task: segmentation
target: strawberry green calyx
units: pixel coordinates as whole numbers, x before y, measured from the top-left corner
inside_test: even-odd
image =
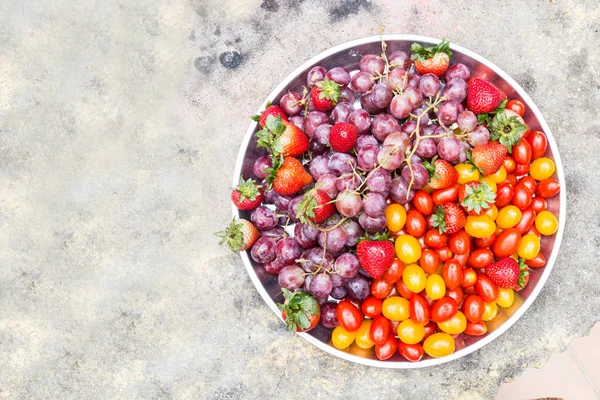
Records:
[[[495,202],[496,194],[491,189],[489,185],[485,182],[482,182],[474,186],[466,185],[465,188],[466,196],[460,204],[469,211],[473,211],[479,214],[484,209],[489,209],[491,204]]]
[[[282,154],[276,155],[271,154],[272,167],[264,169],[263,172],[267,175],[265,179],[268,185],[268,189],[271,189],[277,174],[277,172],[284,162],[284,158]]]
[[[282,134],[286,129],[286,127],[282,121],[281,116],[276,117],[269,115],[266,120],[265,127],[256,133],[257,139],[257,147],[263,147],[269,149],[272,155],[279,155],[283,151],[280,138]]]
[[[309,219],[314,220],[315,216],[315,209],[318,205],[317,201],[315,197],[317,189],[313,188],[305,193],[303,199],[298,205],[298,211],[297,216],[300,221],[305,224],[309,224]]]
[[[333,81],[327,79],[323,79],[325,80],[320,81],[315,84],[320,90],[319,97],[321,99],[326,99],[331,101],[335,106],[339,100],[340,96],[340,85]]]
[[[519,277],[517,283],[517,284],[520,288],[524,288],[524,287],[526,283],[526,278],[529,274],[528,268],[523,258],[519,258],[517,262],[518,262],[519,268]]]
[[[493,140],[497,140],[508,149],[510,153],[512,150],[512,146],[517,144],[520,140],[523,133],[527,131],[527,129],[523,123],[515,116],[508,117],[505,112],[500,112],[493,118],[489,126],[490,130],[490,138]]]
[[[357,240],[357,244],[358,243],[362,241],[389,241],[394,242],[394,239],[389,237],[388,236],[386,232],[376,232],[375,234],[371,235],[365,232],[365,234]]]
[[[497,108],[493,110],[488,113],[482,113],[477,115],[478,123],[480,125],[487,121],[488,125],[491,123],[492,119],[491,119],[489,114],[496,114],[500,113],[504,111],[507,103],[507,100],[503,100]]]
[[[303,330],[310,328],[311,323],[309,319],[319,313],[319,307],[316,299],[311,295],[305,292],[292,292],[284,288],[282,288],[283,295],[285,300],[284,304],[277,303],[279,310],[285,313],[286,330],[294,332],[299,328]]]
[[[240,252],[244,244],[244,238],[242,230],[243,224],[234,218],[231,222],[229,226],[223,231],[218,232],[214,233],[217,237],[221,238],[219,245],[227,243],[232,252],[236,253]]]
[[[423,48],[419,43],[413,43],[411,46],[411,51],[415,56],[415,60],[422,62],[428,59],[433,57],[437,53],[446,53],[451,59],[452,55],[452,51],[450,49],[450,42],[443,38],[442,42],[435,46],[431,47]]]
[[[437,207],[434,213],[431,218],[433,228],[438,228],[439,233],[443,233],[446,232],[445,210],[443,206],[438,206],[440,207]]]
[[[244,180],[241,175],[239,185],[234,189],[240,192],[239,203],[240,203],[246,199],[250,199],[248,200],[253,201],[257,198],[256,197],[260,195],[260,190],[259,192],[260,186],[252,179]]]
[[[423,160],[421,164],[425,167],[429,174],[431,178],[436,179],[440,177],[435,175],[436,168],[435,167],[435,161],[437,160],[438,156],[439,155],[435,155],[430,162],[426,160]]]
[[[466,163],[472,165],[471,172],[475,171],[473,170],[478,170],[483,176],[484,174],[483,169],[476,166],[475,161],[472,155],[472,150],[467,150],[466,153],[467,159]]]

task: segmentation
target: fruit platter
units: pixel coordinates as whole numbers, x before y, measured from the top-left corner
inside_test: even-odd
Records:
[[[287,330],[334,356],[370,366],[401,369],[430,366],[454,360],[481,348],[502,334],[522,316],[541,291],[556,259],[564,228],[566,199],[564,177],[556,143],[544,118],[525,91],[501,69],[475,53],[444,40],[412,35],[391,34],[364,38],[336,46],[312,58],[287,76],[264,101],[243,139],[234,172],[231,200],[234,218],[224,231],[217,233],[222,242],[240,255],[251,279],[266,303],[282,320]]]

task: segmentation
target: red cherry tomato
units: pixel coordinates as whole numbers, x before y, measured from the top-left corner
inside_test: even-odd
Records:
[[[515,188],[515,192],[511,202],[514,205],[521,209],[528,207],[530,205],[533,193],[527,186],[523,185],[516,185]]]
[[[449,236],[448,245],[451,251],[455,254],[461,255],[466,253],[470,251],[471,239],[469,235],[463,230],[461,230]]]
[[[523,185],[527,187],[532,193],[532,194],[536,192],[537,183],[535,179],[528,175],[519,179],[517,186],[519,185]]]
[[[560,184],[558,180],[553,178],[547,178],[547,179],[540,181],[537,187],[537,194],[543,198],[550,198],[556,195],[560,190]]]
[[[533,131],[527,138],[527,139],[531,146],[532,151],[532,155],[531,160],[535,160],[541,157],[545,154],[547,147],[548,142],[546,137],[544,133],[539,131]]]
[[[414,294],[409,301],[410,319],[417,324],[424,325],[428,323],[430,319],[430,307],[428,301],[424,297],[419,294]]]
[[[462,278],[462,267],[456,261],[451,259],[446,262],[445,263],[442,270],[442,277],[446,285],[446,288],[450,290],[460,286]]]
[[[506,156],[505,161],[504,159],[503,164],[507,173],[508,174],[512,173],[516,167],[516,163],[512,157],[508,156]]]
[[[532,224],[528,231],[521,235],[524,236],[528,234],[532,234],[536,235],[541,241],[541,234],[537,229],[535,226],[535,224]]]
[[[365,299],[361,305],[361,310],[365,317],[370,318],[374,318],[381,314],[382,310],[382,300],[379,299],[373,296],[370,296]]]
[[[474,268],[483,268],[490,264],[494,261],[494,256],[491,250],[487,248],[480,248],[475,250],[471,253],[469,257],[468,264],[469,265]]]
[[[495,204],[499,209],[509,204],[512,199],[514,195],[514,187],[510,183],[505,181],[497,185],[497,190],[496,195]]]
[[[414,237],[418,237],[424,234],[426,230],[426,221],[424,217],[420,212],[415,209],[408,210],[406,222],[404,228],[408,234]]]
[[[397,340],[393,335],[389,335],[385,342],[381,345],[375,345],[375,354],[379,360],[385,360],[393,356],[397,349]]]
[[[387,339],[391,331],[391,325],[390,320],[385,317],[381,315],[374,318],[369,331],[371,340],[377,345],[383,345]]]
[[[476,295],[470,295],[466,297],[462,306],[463,313],[465,314],[466,319],[470,322],[475,323],[480,321],[483,315],[484,311],[484,302],[480,296]]]
[[[447,203],[456,202],[458,198],[458,193],[461,185],[457,184],[453,185],[443,189],[438,189],[433,191],[432,196],[433,203],[438,206]]]
[[[413,206],[421,213],[424,215],[430,215],[433,211],[434,204],[432,198],[430,194],[422,190],[418,190],[415,194],[412,201]]]
[[[535,221],[536,214],[531,207],[522,210],[522,216],[520,222],[514,227],[518,230],[521,235],[524,235],[533,225]]]
[[[535,211],[536,215],[542,211],[546,210],[547,208],[547,202],[544,198],[537,196],[533,198],[530,207]]]
[[[477,294],[476,290],[474,285],[469,287],[463,288],[464,293],[468,295],[473,295]]]
[[[451,290],[447,291],[447,296],[455,300],[456,304],[460,306],[463,300],[464,294],[462,287],[458,287]]]
[[[517,176],[523,176],[529,173],[530,164],[517,164],[515,169],[514,174]]]
[[[399,354],[407,360],[412,362],[416,362],[422,359],[424,353],[423,348],[420,343],[412,344],[407,344],[401,341],[398,341],[398,350]]]
[[[534,259],[525,261],[526,265],[527,265],[532,268],[540,268],[546,265],[546,261],[544,255],[540,251],[537,256]]]
[[[477,247],[481,248],[488,247],[492,246],[496,238],[496,236],[497,235],[493,234],[488,237],[484,238],[480,238],[476,239],[476,243]]]
[[[448,241],[448,235],[440,233],[437,229],[429,229],[425,234],[424,240],[426,245],[434,249],[438,249],[446,245]]]
[[[454,299],[448,296],[446,296],[434,302],[431,307],[431,318],[435,323],[443,322],[448,320],[454,316],[458,310],[458,305]]]
[[[489,303],[495,301],[498,296],[499,292],[498,288],[494,282],[485,274],[478,274],[476,283],[475,284],[475,289],[477,293],[484,301]]]
[[[506,104],[505,108],[512,111],[520,115],[522,118],[525,113],[525,107],[521,101],[517,100],[511,100],[506,103]]]
[[[400,280],[396,282],[395,287],[399,294],[404,298],[410,300],[410,299],[414,293],[408,289],[403,280],[404,279],[400,279]]]
[[[396,282],[401,279],[404,268],[404,266],[399,259],[395,258],[390,266],[383,274],[382,279],[386,282],[392,284]]]
[[[357,307],[348,300],[343,300],[338,303],[336,310],[336,315],[337,319],[342,327],[349,332],[353,332],[359,329],[363,321],[363,317],[361,313]]]
[[[425,335],[423,339],[424,340],[431,335],[436,332],[437,328],[436,324],[433,322],[431,321],[424,326],[425,330]]]
[[[465,267],[468,261],[468,260],[470,253],[467,253],[459,255],[455,254],[453,258],[452,259],[456,261],[461,267]]]
[[[473,268],[464,268],[463,271],[463,276],[461,282],[461,287],[465,288],[470,287],[472,287],[475,283],[477,279],[477,274]]]
[[[505,181],[509,183],[514,186],[514,184],[515,186],[517,181],[515,173],[508,173]],[[516,167],[515,168],[516,170]]]
[[[371,294],[375,297],[379,299],[383,299],[387,297],[391,292],[391,291],[394,286],[393,284],[387,282],[382,278],[374,279],[371,283]]]
[[[480,321],[475,323],[469,322],[467,322],[467,325],[464,331],[465,334],[473,336],[479,336],[484,335],[487,331],[488,330],[487,325],[482,321]]]
[[[525,139],[522,138],[517,144],[512,147],[512,156],[517,164],[517,169],[519,164],[529,164],[531,160],[532,151],[530,143]]]
[[[428,274],[433,274],[437,270],[439,263],[439,258],[436,251],[429,249],[423,249],[421,255],[420,259],[419,264],[424,271]]]
[[[508,257],[517,252],[520,240],[521,240],[521,234],[517,228],[511,228],[503,231],[498,235],[492,247],[493,252],[495,256],[499,258],[503,258]]]
[[[437,250],[438,257],[441,262],[445,262],[451,259],[453,255],[452,251],[450,250],[448,246],[445,246],[438,249]]]

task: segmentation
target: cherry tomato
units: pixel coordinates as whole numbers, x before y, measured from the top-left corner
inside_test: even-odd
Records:
[[[356,337],[356,332],[350,332],[346,330],[340,325],[333,329],[331,337],[332,342],[335,347],[342,350],[346,348],[352,344]]]
[[[522,212],[517,206],[513,205],[508,205],[500,209],[497,217],[496,222],[499,228],[503,229],[507,229],[515,227],[518,224],[522,217]]]
[[[492,192],[495,193],[497,192],[497,184],[493,175],[491,175],[489,176],[483,177],[480,181],[480,182],[485,183],[489,186]]]
[[[458,194],[460,187],[458,183],[443,189],[437,189],[433,191],[432,196],[433,203],[437,206],[443,205],[443,204],[452,202],[456,202],[458,198]]]
[[[356,332],[355,342],[357,346],[364,349],[368,349],[374,346],[375,343],[371,340],[370,331],[371,326],[373,321],[368,319],[364,319],[360,327]]]
[[[530,164],[516,164],[516,167],[514,173],[517,176],[523,176],[527,174],[528,174],[530,168]]]
[[[374,318],[370,327],[370,337],[374,344],[379,345],[384,344],[388,337],[391,331],[391,323],[386,317],[382,316],[378,316]]]
[[[438,324],[438,328],[444,332],[454,335],[462,333],[465,330],[467,322],[465,315],[461,311],[457,311],[453,317],[445,321]]]
[[[472,181],[479,181],[480,177],[480,173],[478,169],[471,164],[462,163],[454,166],[454,167],[458,173],[458,179],[457,183],[461,185],[467,182]]]
[[[446,333],[441,332],[433,334],[426,339],[423,344],[424,351],[430,356],[436,358],[445,356],[449,355],[453,353],[455,349],[455,343],[454,338],[450,335]]]
[[[495,241],[496,237],[495,233],[494,233],[489,236],[482,238],[477,238],[475,242],[478,248],[482,248],[491,247]]]
[[[510,173],[507,175],[506,182],[507,182],[514,186],[516,185],[517,181],[516,174],[514,173]]]
[[[389,335],[385,342],[381,345],[375,345],[375,354],[379,360],[385,360],[393,356],[397,349],[397,340],[393,335]]]
[[[487,176],[486,178],[487,178],[491,179],[494,183],[498,184],[505,181],[506,180],[507,172],[503,164],[498,170],[496,173]]]
[[[398,327],[398,336],[399,340],[407,344],[415,344],[420,342],[423,338],[425,334],[425,330],[423,325],[416,324],[416,323],[409,319],[402,321]]]
[[[451,251],[448,246],[444,246],[436,250],[440,261],[445,262],[451,259],[453,255]]]
[[[382,299],[386,298],[390,294],[392,289],[394,285],[390,283],[385,281],[382,277],[378,279],[373,279],[371,283],[371,293],[375,298]]]
[[[475,323],[480,321],[484,311],[484,302],[480,296],[476,295],[468,295],[464,301],[462,308],[466,318],[470,322]]]
[[[498,312],[498,308],[496,303],[492,301],[493,302],[485,302],[484,305],[484,312],[481,319],[486,322],[491,320],[495,318]]]
[[[537,184],[537,182],[530,176],[524,176],[518,180],[517,186],[522,185],[526,186],[531,192],[532,194],[536,192]]]
[[[531,146],[532,152],[532,160],[535,160],[541,157],[545,154],[547,147],[547,139],[544,133],[539,131],[533,131],[527,138],[527,139]]]
[[[532,151],[530,143],[525,139],[522,138],[517,144],[512,147],[512,156],[517,164],[517,169],[519,164],[524,164],[528,165],[531,161]]]
[[[483,268],[492,263],[494,259],[494,256],[491,250],[487,248],[480,248],[475,250],[471,253],[469,257],[468,264],[469,265],[474,268]]]
[[[422,296],[418,294],[414,294],[411,298],[409,302],[410,312],[410,319],[417,324],[424,325],[428,323],[430,319],[430,308],[429,304],[426,299]]]
[[[486,302],[494,302],[498,296],[498,287],[487,275],[483,274],[478,274],[476,283],[475,284],[475,289],[478,295]]]
[[[406,266],[403,272],[403,280],[407,288],[414,293],[418,293],[425,289],[426,283],[426,276],[424,270],[416,264],[413,264]]]
[[[402,262],[396,258],[395,258],[390,266],[384,273],[382,277],[383,280],[391,284],[395,283],[402,277],[402,273],[404,269]]]
[[[555,171],[555,166],[554,162],[550,159],[546,157],[542,157],[535,160],[531,163],[530,170],[530,175],[535,179],[539,181],[546,179],[551,177]]]
[[[420,212],[415,209],[410,209],[407,214],[407,218],[406,223],[404,228],[406,232],[410,235],[414,237],[418,237],[424,234],[426,229],[426,221],[424,217]]]
[[[437,270],[439,262],[439,258],[437,254],[434,250],[430,249],[423,249],[419,262],[419,264],[427,274],[432,274]]]
[[[473,268],[464,268],[463,270],[463,274],[461,282],[461,287],[465,288],[468,287],[472,287],[475,283],[477,279],[477,274]]]
[[[508,174],[513,173],[516,167],[516,163],[512,157],[508,156],[507,155],[504,161],[503,160],[503,165],[507,173]]]
[[[462,267],[454,260],[448,260],[444,265],[442,271],[442,276],[447,288],[451,290],[459,286],[461,282],[462,278]]]
[[[355,332],[360,327],[362,323],[363,317],[359,309],[353,304],[347,300],[343,300],[338,303],[336,310],[336,317],[340,324],[346,331],[351,332]]]
[[[526,233],[530,229],[533,224],[535,220],[536,215],[532,208],[530,207],[523,209],[521,219],[515,227],[519,232],[522,235]]]
[[[508,288],[499,288],[499,294],[497,299],[496,300],[497,305],[504,308],[508,308],[509,307],[513,304],[514,300],[514,292],[512,289]]]
[[[403,298],[407,299],[411,299],[412,297],[415,293],[414,293],[408,289],[403,280],[402,279],[397,282],[396,282],[395,286],[397,291]]]
[[[546,261],[544,256],[540,251],[537,256],[531,260],[527,260],[525,261],[526,265],[527,265],[532,268],[540,268],[546,265]]]
[[[458,305],[454,299],[448,296],[446,296],[441,299],[437,300],[432,304],[431,309],[431,320],[437,323],[443,322],[451,318],[458,310]]]
[[[466,253],[461,255],[456,253],[452,259],[456,261],[461,267],[465,267],[468,261],[468,260],[470,253]]]
[[[521,234],[517,228],[510,228],[505,230],[498,234],[496,239],[492,247],[493,252],[496,257],[501,258],[509,257],[517,251],[519,243],[521,239]]]
[[[534,234],[525,234],[522,238],[518,248],[518,255],[522,258],[526,260],[531,260],[535,258],[539,252],[540,248],[540,239]]]
[[[385,317],[393,321],[402,321],[410,317],[410,312],[409,301],[403,297],[397,296],[390,296],[383,301],[382,308],[382,312]]]
[[[550,198],[556,195],[560,190],[560,184],[558,180],[553,178],[548,178],[541,181],[537,186],[537,194],[543,198]]]
[[[461,230],[453,234],[452,234],[448,240],[448,245],[450,249],[453,253],[461,255],[466,253],[470,251],[471,240],[468,234],[463,230]]]
[[[416,362],[422,359],[424,354],[423,347],[419,344],[407,344],[399,340],[398,345],[398,350],[399,354],[407,360],[412,362]]]
[[[504,182],[499,184],[498,183],[496,195],[495,204],[499,209],[509,204],[512,199],[514,195],[514,186],[507,182]]]
[[[430,321],[424,326],[425,330],[425,334],[424,339],[425,339],[435,333],[437,329],[437,325],[432,321]]]
[[[448,235],[439,232],[438,229],[433,228],[428,230],[425,234],[424,240],[426,245],[434,249],[438,249],[446,245],[448,241]]]
[[[533,198],[530,206],[534,211],[537,214],[547,209],[547,202],[543,197],[539,197],[537,196]]]
[[[517,100],[511,100],[506,103],[505,109],[513,111],[518,114],[519,114],[522,118],[525,112],[525,107],[521,101]]]
[[[483,238],[487,237],[491,235],[495,232],[496,228],[496,223],[487,216],[486,215],[478,216],[469,215],[467,218],[467,222],[464,229],[471,236],[477,238]]]
[[[493,221],[495,221],[497,217],[499,211],[496,205],[494,204],[492,204],[490,208],[482,214],[487,216]]]
[[[382,300],[373,296],[369,296],[362,302],[361,306],[361,310],[365,317],[370,318],[374,318],[381,314],[382,310]]]
[[[541,234],[545,236],[549,236],[553,234],[557,231],[558,227],[558,221],[554,215],[546,210],[541,212],[536,216],[535,221],[535,227]]]
[[[404,227],[407,217],[406,211],[402,205],[394,203],[387,205],[385,212],[386,224],[388,229],[392,232],[398,232]]]
[[[473,322],[468,322],[464,332],[465,334],[473,336],[479,336],[483,335],[488,332],[486,331],[488,330],[487,325],[482,321],[478,321],[480,322],[472,323]]]
[[[512,204],[521,209],[528,207],[530,205],[533,193],[527,186],[523,185],[515,185],[515,193],[512,199]]]
[[[418,241],[415,237],[408,235],[402,235],[397,237],[395,241],[395,248],[396,256],[405,264],[411,264],[416,262],[420,258],[421,254],[421,247]]]
[[[437,300],[443,297],[446,293],[446,285],[444,280],[441,275],[436,274],[432,274],[427,277],[426,286],[425,290],[428,297],[433,300]]]
[[[460,306],[463,300],[464,294],[463,290],[460,286],[451,290],[447,291],[447,296],[455,300],[456,304]]]
[[[412,201],[413,206],[423,215],[430,215],[433,211],[433,206],[434,208],[433,201],[431,195],[426,192],[422,190],[418,190],[415,194]]]

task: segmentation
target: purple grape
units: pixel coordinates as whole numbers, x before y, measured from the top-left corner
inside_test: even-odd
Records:
[[[410,136],[416,129],[417,125],[416,120],[409,120],[400,125],[400,131],[405,133]]]
[[[253,245],[251,251],[251,256],[254,261],[258,263],[264,263],[269,262],[275,259],[276,255],[276,242],[273,238],[261,236]]]
[[[366,110],[358,109],[353,111],[349,114],[347,122],[348,122],[355,126],[359,135],[363,135],[368,132],[371,127],[371,119],[370,115]],[[363,136],[359,136],[359,140],[360,138]]]
[[[274,261],[267,262],[263,265],[267,273],[273,275],[278,275],[281,270],[281,269],[286,265],[277,259],[272,260]]]
[[[335,299],[340,300],[346,297],[347,294],[345,286],[341,286],[339,287],[334,287],[330,295],[332,297]]]
[[[441,94],[449,100],[453,100],[460,103],[466,99],[467,93],[467,86],[466,82],[462,79],[458,78],[454,78],[447,83]]]
[[[257,158],[253,166],[253,172],[256,177],[260,179],[264,179],[265,178],[269,175],[268,173],[264,173],[264,170],[272,167],[272,161],[270,156],[262,156],[258,158]]]
[[[289,118],[289,121],[293,124],[300,128],[300,129],[304,129],[304,120],[305,120],[304,116],[300,115],[294,115]]]
[[[354,75],[351,80],[351,86],[353,90],[357,93],[363,94],[368,92],[372,88],[374,84],[374,79],[372,74],[362,71]]]
[[[330,133],[332,126],[331,124],[325,123],[317,127],[313,135],[314,139],[314,141],[318,143],[323,146],[327,146],[329,143],[330,137]]]
[[[292,199],[288,205],[288,209],[287,210],[288,214],[293,221],[297,221],[297,215],[299,204],[303,199],[305,197],[302,195],[298,195]]]
[[[315,131],[320,125],[325,124],[329,121],[329,117],[326,113],[319,111],[310,111],[307,115],[304,124],[304,132],[312,139],[315,135]]]
[[[372,217],[376,217],[384,214],[386,209],[387,205],[386,199],[379,193],[375,192],[369,192],[364,196],[363,201],[363,209],[366,214]]]
[[[324,67],[320,66],[315,66],[308,71],[307,78],[307,87],[311,87],[316,83],[323,80],[326,77],[327,71]]]
[[[345,173],[343,176],[339,177],[336,181],[336,187],[339,191],[348,190],[353,191],[357,189],[363,181],[355,174],[350,175]]]
[[[347,122],[349,116],[354,110],[353,105],[343,102],[339,102],[334,108],[331,112],[331,119],[334,123],[343,122]]]
[[[411,163],[413,171],[412,173],[414,177],[413,182],[412,188],[416,190],[421,189],[427,185],[429,181],[429,174],[426,168],[422,164],[418,163]],[[405,182],[411,182],[411,172],[409,167],[410,166],[406,165],[402,168],[401,175]]]
[[[390,105],[392,99],[394,95],[391,88],[387,85],[382,83],[376,83],[371,90],[371,98],[375,106],[379,108],[384,108]]]
[[[399,145],[384,145],[380,150],[377,157],[378,162],[381,168],[391,171],[399,168],[404,160],[404,149]]]
[[[277,242],[276,251],[276,257],[280,260],[285,264],[293,264],[296,259],[300,257],[302,251],[300,247],[293,238],[287,238],[282,239]]]
[[[285,212],[280,212],[278,215],[278,224],[282,226],[287,226],[291,221],[291,217]]]
[[[300,246],[305,249],[314,247],[318,243],[316,238],[318,234],[318,230],[314,229],[317,233],[316,237],[312,239],[306,232],[305,228],[306,226],[311,227],[308,224],[296,223],[294,230],[294,239],[298,244]],[[315,228],[310,227],[313,229]]]
[[[368,280],[363,276],[359,274],[353,278],[349,279],[346,284],[347,297],[352,301],[361,302],[367,298],[370,294],[370,285]]]
[[[442,125],[437,125],[439,126],[436,126],[434,132],[433,130],[433,135],[436,136],[440,136],[433,139],[436,141],[436,144],[439,144],[440,139],[441,141],[442,136],[449,136],[449,131],[446,127]]]
[[[392,115],[386,114],[379,114],[375,116],[371,124],[371,132],[378,141],[383,142],[388,135],[394,132],[400,131],[400,126],[398,122]]]
[[[446,125],[450,125],[456,122],[459,113],[463,111],[462,105],[458,101],[450,100],[443,103],[438,107],[437,116],[440,122]]]
[[[320,315],[320,321],[321,325],[328,329],[332,329],[338,326],[339,324],[338,320],[336,315],[337,303],[333,302],[327,302],[321,306]]]
[[[350,82],[351,78],[350,74],[347,70],[342,67],[334,67],[327,72],[326,77],[327,79],[335,82],[343,87],[347,86]]]
[[[402,177],[394,178],[390,187],[390,196],[393,201],[399,204],[405,204],[409,202],[413,199],[415,190],[411,187],[411,191],[408,191],[408,199],[407,194],[408,184]]]
[[[391,102],[390,107],[390,112],[392,116],[398,119],[403,119],[409,116],[413,108],[412,103],[411,105],[411,100],[407,94],[399,94],[395,95]]]
[[[262,231],[260,236],[274,238],[272,239],[278,240],[286,236],[285,230],[282,226],[278,225],[268,230]]]
[[[317,180],[322,176],[331,172],[328,167],[328,157],[323,155],[318,156],[314,157],[311,161],[309,165],[309,171],[315,180]]]
[[[453,79],[458,78],[465,80],[463,81],[468,81],[470,77],[470,73],[469,68],[465,65],[461,63],[457,63],[449,67],[445,74],[444,79],[447,83],[448,82]]]
[[[259,206],[252,211],[251,216],[251,222],[260,230],[266,230],[272,228],[277,225],[277,218],[275,214],[275,211],[264,206]]]
[[[316,155],[323,155],[328,149],[326,145],[319,144],[316,140],[312,140],[309,142],[309,146],[308,150],[311,154]]]
[[[390,172],[382,168],[380,168],[370,172],[367,176],[366,184],[370,191],[375,192],[385,192],[390,186],[392,182],[392,178]]]
[[[326,193],[332,199],[336,197],[338,193],[338,190],[336,185],[337,177],[330,173],[323,175],[317,180],[316,187],[320,190]]]
[[[342,103],[347,103],[353,105],[356,100],[356,96],[354,92],[351,89],[347,88],[341,88],[340,91],[340,95],[339,102]]]
[[[274,198],[273,204],[277,207],[277,209],[283,212],[286,212],[288,208],[290,202],[292,198],[291,196],[287,196],[276,194]]]
[[[384,146],[392,145],[393,146],[397,146],[397,148],[400,153],[404,153],[404,152],[411,147],[411,141],[409,135],[401,131],[396,131],[387,136],[383,143]]]
[[[325,273],[319,273],[314,276],[310,284],[310,290],[312,294],[316,296],[321,298],[329,296],[333,288],[332,280],[329,274]]]
[[[435,124],[430,124],[426,126],[421,128],[421,136],[429,136],[434,135],[435,130],[440,126],[438,125],[434,123]]]
[[[266,189],[268,188],[268,184],[264,181],[263,180],[262,186],[264,191],[263,204],[273,204],[274,200],[275,197],[277,193],[272,189]]]
[[[460,147],[460,152],[458,157],[451,163],[454,164],[463,163],[467,161],[467,151],[470,151],[471,149],[470,145],[466,142],[462,141],[459,141]]]
[[[352,278],[356,276],[360,268],[360,264],[358,258],[354,254],[350,253],[344,253],[337,258],[334,265],[334,269],[340,277],[345,278]]]
[[[409,87],[404,90],[404,95],[408,96],[409,104],[411,105],[412,109],[413,110],[421,106],[423,102],[423,96],[421,92],[418,88],[414,87]]]
[[[327,251],[323,259],[323,249],[318,247],[314,247],[303,252],[300,257],[301,261],[298,262],[306,272],[314,272],[318,270],[320,265],[327,270],[332,270],[334,263],[334,258],[332,254]]]
[[[438,153],[441,159],[451,162],[457,159],[460,153],[461,148],[458,140],[454,137],[445,137],[440,140],[437,147]]]
[[[367,73],[373,76],[377,76],[382,74],[385,68],[385,64],[380,55],[372,54],[367,54],[362,57],[359,62],[359,67],[360,71]]]
[[[423,158],[431,158],[437,154],[437,145],[434,139],[425,137],[420,139],[419,143],[415,152],[416,155]]]
[[[332,271],[334,272],[330,275],[332,280],[333,287],[345,286],[347,280],[339,275],[336,271]]]
[[[432,97],[436,96],[439,92],[441,86],[439,78],[435,75],[431,73],[426,74],[422,75],[419,84],[419,88],[424,96],[428,97]]]
[[[470,132],[474,130],[477,126],[477,118],[476,114],[469,110],[466,110],[457,115],[457,122],[460,129],[464,132]]]
[[[473,131],[468,134],[467,140],[470,145],[474,147],[481,145],[488,144],[490,137],[490,133],[488,129],[482,125],[478,125]]]
[[[363,147],[358,151],[357,162],[359,167],[365,171],[371,171],[375,166],[377,162],[377,156],[380,149],[378,145],[367,145]],[[366,136],[360,136],[365,137]]]
[[[387,84],[393,91],[398,92],[402,91],[407,86],[408,80],[408,75],[406,70],[402,68],[396,68],[391,71],[388,74],[387,80]]]
[[[388,56],[388,61],[390,69],[392,70],[396,68],[401,68],[407,71],[410,67],[411,60],[409,55],[405,52],[400,50],[401,51],[396,51],[392,53]]]
[[[380,113],[382,110],[374,104],[373,97],[372,99],[371,93],[363,94],[360,98],[360,104],[363,110],[370,114],[370,115],[374,115]]]
[[[335,206],[339,213],[344,216],[350,218],[355,216],[361,209],[363,205],[361,197],[358,193],[348,190],[344,190],[339,193],[336,199]]]
[[[419,121],[421,126],[419,127],[424,128],[428,125],[430,120],[429,113],[425,113],[425,107],[422,106],[412,111],[410,118],[416,123],[416,121],[421,114],[421,117]]]
[[[346,230],[347,234],[347,238],[346,245],[351,247],[356,245],[359,238],[363,236],[364,231],[356,221],[352,220],[347,220],[343,225]]]
[[[303,106],[299,103],[302,97],[298,92],[289,91],[283,95],[280,101],[280,106],[285,113],[292,116],[299,114],[302,110]]]
[[[386,226],[386,219],[384,215],[381,215],[376,217],[372,217],[366,214],[367,213],[362,213],[360,216],[358,221],[362,228],[369,233],[373,234],[374,233],[379,232],[384,230]]]
[[[305,293],[313,294],[310,289],[310,285],[314,277],[314,275],[310,274],[306,274],[305,276],[305,280],[303,286],[303,291],[307,292]]]
[[[318,238],[319,245],[329,251],[333,252],[337,252],[344,248],[347,237],[347,233],[343,227],[340,226],[328,232],[320,232]]]
[[[379,146],[379,143],[375,137],[371,135],[362,135],[358,137],[356,146],[355,147],[357,151],[359,151],[365,147],[370,145],[374,145]]]
[[[334,153],[329,157],[328,167],[333,174],[339,176],[344,174],[348,174],[353,173],[353,169],[356,168],[356,158],[346,153]]]
[[[281,269],[278,275],[278,281],[280,286],[286,289],[290,290],[294,290],[300,287],[304,284],[305,279],[304,272],[301,268],[295,265],[288,265]]]

